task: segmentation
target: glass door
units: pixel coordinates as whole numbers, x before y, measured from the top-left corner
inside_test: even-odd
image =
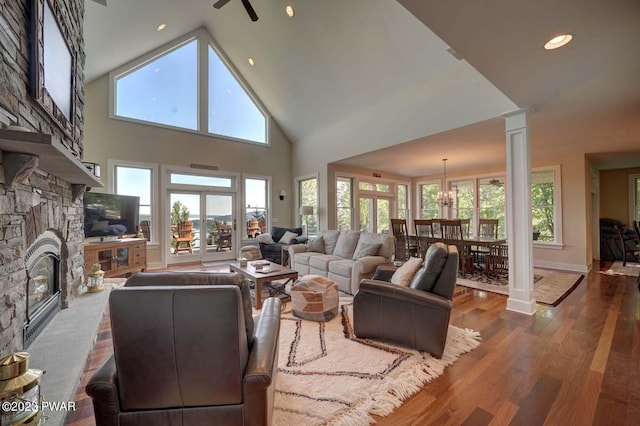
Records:
[[[169,264],[200,262],[231,259],[235,258],[235,199],[234,194],[224,193],[214,193],[201,191],[189,192],[183,192],[171,191],[168,196],[171,221],[167,262]]]
[[[234,195],[226,193],[208,193],[203,195],[204,218],[206,218],[206,243],[204,247],[202,259],[204,261],[235,259],[236,247],[236,231],[235,206]]]
[[[170,192],[168,198],[169,202],[168,209],[170,214],[169,241],[168,248],[168,264],[195,262],[202,260],[200,251],[201,243],[201,228],[200,213],[201,205],[200,201],[201,197],[200,193],[196,192]]]
[[[391,211],[391,198],[385,197],[379,197],[375,196],[371,197],[367,196],[360,196],[359,199],[360,210],[359,214],[360,232],[369,232],[382,233],[389,232]]]

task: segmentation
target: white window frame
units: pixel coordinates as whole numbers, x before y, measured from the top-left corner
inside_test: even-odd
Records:
[[[123,167],[143,169],[147,169],[151,170],[150,185],[151,183],[150,203],[151,225],[150,229],[151,235],[151,240],[147,242],[147,246],[154,245],[158,245],[159,243],[158,235],[160,223],[160,218],[157,200],[158,188],[158,164],[121,160],[109,159],[107,160],[108,172],[108,184],[109,192],[115,193],[116,189],[116,167]]]
[[[113,119],[201,135],[261,146],[271,146],[271,116],[267,109],[222,50],[215,42],[210,34],[204,29],[200,29],[179,37],[168,43],[117,68],[109,73],[109,117]],[[197,108],[197,117],[198,129],[194,130],[161,123],[153,122],[117,115],[115,110],[117,103],[116,80],[135,71],[150,62],[194,40],[198,41],[198,45]],[[210,45],[234,77],[265,117],[265,142],[259,142],[222,135],[208,132],[208,49]]]
[[[336,174],[335,178],[334,187],[336,189],[335,194],[335,203],[334,203],[336,211],[335,210],[336,229],[338,229],[339,221],[338,213],[339,209],[338,205],[337,184],[339,179],[349,180],[351,187],[351,204],[349,208],[351,212],[350,229],[353,230],[355,225],[355,181],[356,183],[355,175],[340,173],[342,174]]]
[[[302,181],[314,179],[316,180],[316,206],[314,206],[314,216],[318,225],[318,231],[320,231],[319,211],[320,207],[320,201],[319,197],[320,189],[320,184],[319,173],[316,172],[312,174],[301,176],[295,178],[295,193],[296,209],[295,207],[296,225],[298,227],[302,227],[303,223],[302,216],[298,213],[301,206],[300,193],[300,185]]]
[[[560,249],[564,247],[563,241],[562,208],[562,189],[561,168],[560,164],[555,166],[549,166],[534,168],[532,168],[531,174],[552,171],[554,172],[554,240],[549,242],[539,241],[534,241],[532,246],[539,248]]]
[[[272,177],[267,175],[247,174],[243,173],[241,177],[242,179],[242,206],[243,215],[241,216],[245,221],[247,207],[246,192],[246,179],[261,180],[266,180],[266,204],[265,208],[266,212],[267,228],[267,232],[270,232],[272,220],[272,203],[271,199],[272,191]],[[242,239],[243,243],[254,241],[254,239],[247,238],[243,235]]]
[[[422,193],[422,185],[438,185],[438,191],[440,191],[442,187],[442,181],[438,179],[434,179],[432,180],[428,180],[420,181],[416,182],[416,196],[415,194],[416,205],[418,209],[417,213],[417,217],[421,219],[432,219],[430,218],[426,218],[422,217],[423,206]],[[443,218],[443,209],[438,205],[439,217]]]

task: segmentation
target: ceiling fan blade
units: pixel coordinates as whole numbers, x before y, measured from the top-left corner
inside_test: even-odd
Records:
[[[242,3],[244,7],[252,21],[254,21],[254,22],[258,20],[258,17],[255,11],[249,2],[249,0],[242,0]]]
[[[219,9],[228,3],[231,0],[220,0],[215,3],[214,3],[213,7],[217,9]]]
[[[92,0],[95,2],[104,6],[107,6],[107,0]]]

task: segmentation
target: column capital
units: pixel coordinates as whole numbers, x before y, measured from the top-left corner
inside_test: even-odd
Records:
[[[530,111],[529,108],[520,108],[515,110],[501,114],[501,115],[505,120],[505,131],[508,132],[513,130],[527,127],[527,121],[526,123],[527,113]]]

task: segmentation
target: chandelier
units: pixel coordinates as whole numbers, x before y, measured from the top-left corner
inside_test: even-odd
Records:
[[[442,190],[438,192],[437,197],[438,203],[443,207],[448,207],[453,205],[454,196],[452,191],[442,191]],[[447,184],[446,175],[446,163],[447,159],[445,158],[441,161],[443,161],[443,184],[445,188]]]

